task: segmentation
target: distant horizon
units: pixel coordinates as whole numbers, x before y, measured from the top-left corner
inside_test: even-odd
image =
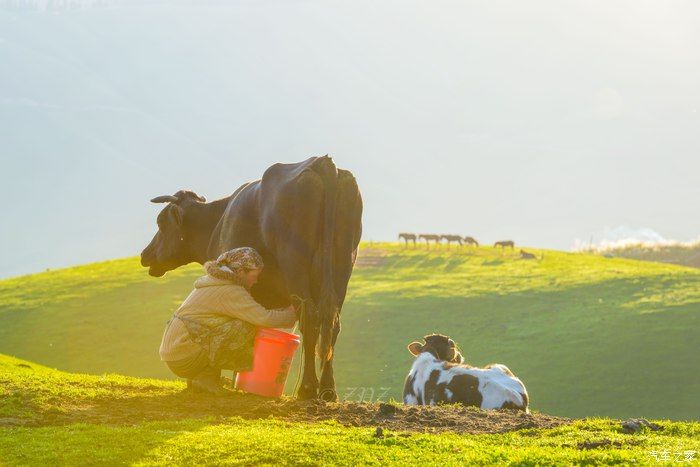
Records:
[[[46,1],[20,1],[0,5],[0,116],[3,150],[0,188],[5,205],[0,233],[0,278],[139,254],[155,233],[158,207],[148,200],[186,187],[210,199],[228,195],[246,181],[258,179],[269,165],[326,154],[355,175],[364,199],[364,240],[391,241],[402,230],[470,235],[485,243],[512,238],[517,244],[566,251],[590,244],[635,239],[646,241],[693,241],[700,237],[700,131],[700,60],[700,3],[618,0],[563,3],[541,0],[519,3],[397,0],[371,1],[235,2],[179,0],[176,4],[158,1],[95,2],[88,0],[71,9]]]
[[[136,254],[82,261],[78,263],[59,265],[38,270],[21,272],[17,274],[2,276],[0,274],[0,280],[11,279],[19,277],[75,267],[85,266],[91,264],[139,257],[140,252]],[[700,243],[700,237],[696,239],[687,241],[666,240],[658,241],[651,241],[640,238],[629,238],[612,241],[607,243],[603,242],[594,243],[592,247],[600,247],[613,248],[617,246],[623,246],[627,244],[643,244],[647,246],[680,244],[689,245]],[[573,248],[566,250],[554,248],[548,248],[535,245],[520,245],[516,243],[516,248],[530,249],[534,252],[545,251],[556,251],[566,253],[575,253],[583,251],[589,245],[581,245],[580,249]],[[380,240],[363,238],[360,244],[375,243],[399,243],[403,244],[403,240],[391,239]],[[491,247],[495,241],[480,242],[480,246],[485,247]],[[447,246],[447,242],[443,242],[441,246],[438,250],[450,251]],[[417,242],[417,247],[425,249],[425,241]],[[459,244],[453,243],[451,249],[459,248]],[[435,250],[435,246],[431,243],[430,250]],[[469,246],[463,246],[464,250],[468,251]],[[194,261],[187,264],[198,264]],[[420,233],[416,231],[406,233]],[[147,272],[147,268],[143,268],[144,272]],[[410,243],[408,247],[412,247]]]

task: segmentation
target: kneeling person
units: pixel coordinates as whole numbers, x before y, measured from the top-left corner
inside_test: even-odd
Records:
[[[297,316],[293,305],[283,309],[269,310],[257,303],[249,293],[252,286],[256,283],[264,265],[260,254],[252,248],[242,247],[225,252],[214,261],[207,262],[204,267],[207,274],[194,282],[194,289],[177,310],[165,329],[159,352],[161,358],[176,375],[188,379],[188,386],[208,392],[217,393],[222,391],[220,378],[222,369],[237,371],[251,370],[253,359],[253,342],[258,327],[273,327],[290,328],[296,323]]]

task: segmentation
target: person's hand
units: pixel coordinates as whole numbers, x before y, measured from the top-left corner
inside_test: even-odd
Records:
[[[286,310],[294,313],[296,317],[297,320],[299,320],[299,314],[297,309],[291,304],[286,308]]]

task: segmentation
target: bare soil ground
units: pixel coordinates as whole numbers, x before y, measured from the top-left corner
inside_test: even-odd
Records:
[[[478,433],[499,433],[528,428],[549,428],[570,423],[571,419],[541,414],[528,414],[512,410],[500,410],[484,411],[475,408],[458,406],[411,406],[349,402],[329,403],[319,400],[303,401],[287,398],[274,400],[239,392],[218,396],[192,393],[186,390],[175,394],[126,398],[117,400],[98,400],[87,406],[62,407],[61,411],[43,412],[39,418],[21,424],[26,425],[60,425],[78,422],[115,425],[130,424],[148,421],[202,418],[224,419],[228,417],[239,416],[245,419],[274,418],[296,422],[316,422],[326,420],[335,420],[346,426],[374,426],[396,431]]]
[[[383,265],[385,261],[386,251],[380,249],[370,248],[363,248],[359,250],[357,260],[356,258],[355,268],[359,268],[378,267]]]

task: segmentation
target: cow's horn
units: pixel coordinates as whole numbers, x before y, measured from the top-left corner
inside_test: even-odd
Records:
[[[164,196],[159,196],[150,200],[153,203],[163,203],[170,202],[175,203],[179,201],[180,200],[176,197],[171,195],[162,195]]]

